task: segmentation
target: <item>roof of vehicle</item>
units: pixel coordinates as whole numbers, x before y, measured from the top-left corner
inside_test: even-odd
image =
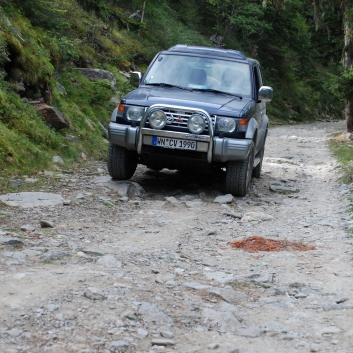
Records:
[[[167,50],[169,52],[178,52],[185,53],[202,54],[225,57],[243,60],[247,60],[248,59],[245,55],[245,54],[240,51],[233,50],[229,49],[223,49],[211,47],[197,46],[192,46],[179,44],[172,47]]]

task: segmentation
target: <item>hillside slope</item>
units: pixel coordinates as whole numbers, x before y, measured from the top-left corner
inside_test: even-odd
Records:
[[[73,161],[80,162],[87,158],[103,160],[106,155],[107,142],[104,137],[104,128],[107,124],[112,110],[119,101],[119,96],[130,89],[125,75],[120,73],[138,69],[143,72],[150,61],[159,50],[177,43],[200,45],[214,45],[208,38],[217,31],[220,13],[216,12],[215,1],[147,1],[143,23],[135,21],[130,15],[137,9],[142,7],[143,1],[92,0],[35,0],[21,1],[0,0],[0,176],[7,178],[11,176],[35,173],[45,168],[53,168],[52,156],[60,155],[68,168]],[[323,90],[323,81],[337,70],[335,65],[331,68],[322,62],[330,60],[323,56],[314,63],[315,59],[320,57],[320,48],[325,44],[315,45],[316,36],[309,33],[312,27],[303,22],[306,17],[313,16],[312,11],[307,15],[309,7],[299,0],[299,5],[286,11],[278,11],[272,8],[263,9],[258,3],[247,7],[240,4],[236,25],[229,26],[229,34],[221,45],[238,49],[261,60],[266,83],[274,86],[276,94],[270,113],[272,119],[286,122],[311,120],[323,113],[330,118],[339,116],[342,105]],[[49,104],[59,110],[67,124],[66,128],[56,128],[44,122],[37,109]],[[112,85],[105,80],[92,81],[86,78],[78,68],[93,68],[107,70],[115,76],[116,84]],[[286,38],[278,39],[271,31],[280,31],[286,27]],[[305,58],[301,46],[310,45],[314,47],[307,48]],[[336,25],[333,18],[328,26]],[[256,14],[258,20],[250,22]],[[287,24],[296,17],[294,24]]]

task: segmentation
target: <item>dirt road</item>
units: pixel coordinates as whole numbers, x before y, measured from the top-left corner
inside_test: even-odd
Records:
[[[215,352],[226,353],[353,352],[353,261],[352,220],[349,211],[352,188],[338,183],[339,167],[326,146],[327,136],[332,132],[344,130],[344,122],[274,128],[270,130],[266,150],[262,178],[253,180],[251,192],[246,198],[223,197],[222,176],[189,175],[172,171],[155,172],[140,167],[132,183],[111,182],[104,164],[88,164],[79,170],[40,174],[41,186],[22,203],[26,208],[0,204],[0,352],[86,352]],[[315,250],[293,251],[287,246],[276,252],[249,252],[231,247],[227,242],[248,239],[254,236],[315,246]],[[35,197],[39,206],[32,208]]]

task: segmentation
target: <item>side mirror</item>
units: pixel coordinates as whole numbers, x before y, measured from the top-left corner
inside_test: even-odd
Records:
[[[258,93],[258,100],[259,100],[266,103],[271,101],[273,98],[273,91],[272,87],[266,86],[261,86]]]
[[[130,80],[129,80],[131,85],[134,87],[138,87],[140,83],[142,76],[141,72],[135,71],[130,74]]]

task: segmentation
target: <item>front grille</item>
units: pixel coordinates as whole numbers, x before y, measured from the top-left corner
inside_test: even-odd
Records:
[[[178,131],[182,131],[189,132],[187,125],[188,119],[189,119],[191,115],[195,114],[195,112],[189,111],[183,111],[168,109],[163,109],[163,110],[167,117],[168,121],[166,126],[163,130],[168,130],[168,128],[173,127],[178,129]],[[215,126],[216,116],[214,115],[209,116],[211,117],[213,127]],[[206,125],[205,129],[202,134],[207,134],[208,136],[208,122],[206,119]],[[149,122],[149,118],[147,121],[147,127],[150,127]]]
[[[167,156],[171,156],[183,158],[193,159],[198,160],[207,161],[207,154],[203,152],[189,151],[184,150],[170,149],[158,147],[143,145],[142,148],[142,152],[145,153],[162,155]]]

